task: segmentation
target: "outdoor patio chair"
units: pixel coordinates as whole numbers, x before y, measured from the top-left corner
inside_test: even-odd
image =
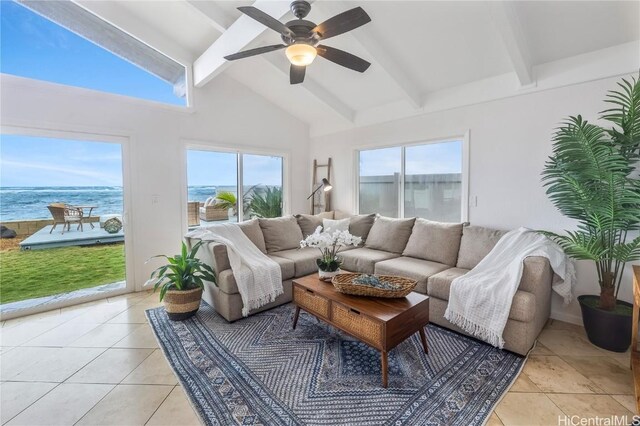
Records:
[[[53,225],[50,231],[51,234],[58,224],[63,224],[62,235],[66,229],[70,230],[71,223],[77,223],[77,229],[83,231],[82,221],[83,219],[83,215],[82,210],[67,205],[62,203],[53,203],[47,206],[53,217]]]

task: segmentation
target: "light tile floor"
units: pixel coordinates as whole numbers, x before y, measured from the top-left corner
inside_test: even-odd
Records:
[[[144,314],[145,309],[158,306],[157,295],[143,292],[108,299],[3,322],[0,331],[0,418],[1,424],[22,425],[84,424],[141,425],[198,425],[198,420],[177,380],[161,352]],[[629,367],[629,353],[619,354],[602,350],[590,344],[582,327],[551,320],[541,335],[521,374],[489,419],[487,425],[558,425],[561,417],[577,415],[584,417],[626,415],[630,419],[635,410],[632,379]]]

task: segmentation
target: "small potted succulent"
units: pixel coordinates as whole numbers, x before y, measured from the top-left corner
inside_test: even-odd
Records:
[[[339,251],[345,247],[352,245],[356,246],[362,243],[362,239],[351,234],[347,231],[322,232],[322,226],[318,226],[314,233],[307,236],[300,244],[302,248],[307,247],[311,247],[319,249],[321,253],[321,257],[316,260],[320,279],[326,281],[330,281],[333,277],[341,272],[340,268],[342,261],[338,255]]]
[[[195,314],[199,308],[205,281],[217,284],[216,275],[213,269],[195,256],[203,241],[198,241],[189,252],[186,244],[182,242],[181,254],[171,257],[160,255],[151,258],[164,257],[168,263],[158,268],[152,272],[150,279],[154,283],[154,292],[160,288],[160,301],[164,302],[165,309],[170,320],[186,320]]]

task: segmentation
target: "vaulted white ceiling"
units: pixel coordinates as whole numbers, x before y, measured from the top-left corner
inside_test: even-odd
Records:
[[[195,85],[203,86],[223,72],[310,125],[312,135],[329,133],[357,126],[539,90],[637,71],[640,66],[640,1],[519,1],[515,2],[443,1],[314,1],[307,19],[317,23],[352,7],[362,6],[372,18],[372,22],[349,33],[327,40],[325,44],[345,50],[371,62],[372,66],[362,75],[318,57],[308,68],[304,84],[291,86],[288,80],[289,64],[282,50],[233,62],[225,62],[222,56],[249,48],[280,43],[280,36],[238,12],[236,7],[252,4],[284,22],[293,18],[286,1],[211,1],[189,0],[161,1],[82,1],[77,3],[153,47],[192,69]]]

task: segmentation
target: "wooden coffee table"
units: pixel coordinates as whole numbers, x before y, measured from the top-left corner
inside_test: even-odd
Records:
[[[338,292],[331,283],[320,281],[317,274],[313,274],[293,280],[293,301],[296,306],[293,327],[295,329],[301,309],[356,338],[381,352],[382,385],[386,388],[388,384],[388,352],[416,332],[420,334],[424,352],[429,353],[424,328],[429,322],[429,297],[412,291],[406,298],[393,299],[387,298],[374,298],[348,295]]]

